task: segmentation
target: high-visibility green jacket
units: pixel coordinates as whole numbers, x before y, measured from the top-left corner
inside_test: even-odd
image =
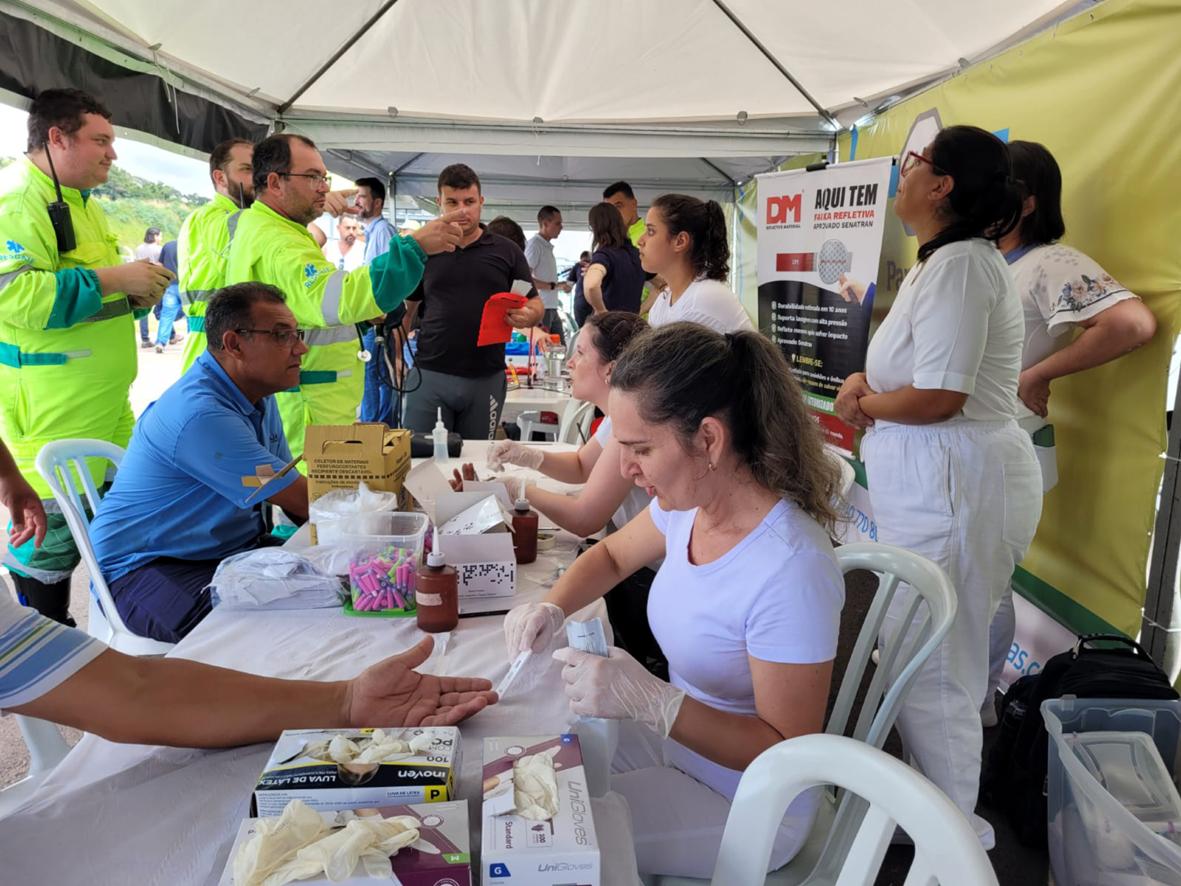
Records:
[[[231,226],[235,225],[240,210],[234,202],[222,194],[216,194],[213,199],[190,214],[182,224],[177,245],[179,294],[187,315],[188,333],[185,341],[182,364],[183,374],[206,348],[204,317],[208,300],[213,293],[224,286]]]
[[[253,280],[268,283],[282,290],[310,349],[303,358],[299,387],[276,395],[290,451],[297,456],[303,453],[304,429],[307,424],[348,424],[354,422],[363,392],[364,365],[359,358],[360,335],[355,325],[394,310],[414,291],[422,276],[427,256],[412,237],[394,237],[387,252],[375,258],[370,264],[345,273],[327,260],[306,227],[281,215],[259,200],[241,213],[230,241],[226,285]]]
[[[115,238],[110,234],[103,212],[87,191],[62,187],[63,199],[69,206],[77,248],[60,255],[46,206],[57,199],[52,180],[23,157],[0,172],[0,435],[11,450],[23,475],[46,501],[52,498],[50,491],[35,469],[35,458],[45,443],[66,438],[98,438],[126,447],[134,420],[129,401],[129,390],[138,369],[133,309],[124,293],[104,295],[93,269],[119,265],[122,261]],[[96,463],[92,468],[96,481],[102,480],[102,468]]]

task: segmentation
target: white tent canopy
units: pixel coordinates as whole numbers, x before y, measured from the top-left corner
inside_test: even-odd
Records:
[[[175,0],[38,0],[37,4],[0,0],[0,9],[123,67],[162,77],[179,91],[210,100],[244,118],[308,135],[330,154],[330,168],[350,174],[396,174],[399,194],[433,194],[432,176],[451,158],[464,158],[484,176],[500,182],[506,205],[552,202],[583,208],[596,200],[604,183],[626,177],[645,191],[680,190],[711,196],[732,194],[734,184],[794,154],[827,150],[840,127],[1034,33],[1090,3],[1073,0],[996,0],[983,6],[963,0],[836,0],[824,6],[795,0],[367,0],[331,5],[287,0],[179,2]]]

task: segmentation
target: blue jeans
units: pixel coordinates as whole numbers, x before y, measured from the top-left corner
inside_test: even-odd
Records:
[[[393,416],[393,400],[391,388],[383,382],[383,375],[378,372],[384,358],[377,354],[376,343],[376,330],[371,328],[363,336],[364,347],[373,357],[365,366],[364,390],[359,419],[363,422],[384,422],[391,425]]]
[[[180,301],[178,284],[174,281],[166,289],[161,303],[157,339],[157,345],[166,346],[171,339],[174,324],[182,312],[182,306]],[[141,321],[141,333],[146,323],[146,319]]]

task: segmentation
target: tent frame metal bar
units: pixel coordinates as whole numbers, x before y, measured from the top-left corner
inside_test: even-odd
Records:
[[[1178,571],[1181,566],[1181,449],[1181,389],[1173,408],[1173,420],[1168,436],[1159,507],[1155,522],[1147,585],[1141,627],[1140,642],[1158,664],[1175,680],[1181,667],[1181,651],[1177,648],[1181,640],[1181,620],[1176,593]]]
[[[382,18],[399,0],[387,0],[367,22],[354,34],[306,81],[296,91],[287,101],[278,106],[276,115],[281,116],[320,79]]]
[[[726,172],[708,159],[701,156],[700,160],[728,181],[731,187],[737,187],[737,181]]]
[[[799,81],[775,56],[722,0],[713,0],[714,5],[740,30],[750,43],[756,47],[759,51],[792,85],[816,110],[824,120],[834,127],[837,132],[845,129],[830,112],[816,100],[813,96]]]

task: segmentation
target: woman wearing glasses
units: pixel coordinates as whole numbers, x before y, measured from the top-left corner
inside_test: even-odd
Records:
[[[909,153],[903,164],[894,210],[919,238],[918,260],[902,284],[893,307],[869,345],[865,372],[849,376],[837,397],[836,410],[845,421],[867,430],[861,449],[880,540],[924,555],[947,571],[958,594],[958,611],[949,635],[921,669],[899,716],[898,727],[919,768],[950,796],[975,826],[986,849],[996,842],[990,824],[974,816],[980,774],[982,735],[980,712],[987,686],[989,624],[1015,568],[1032,539],[1041,511],[1040,474],[1029,436],[1016,425],[1017,391],[1024,326],[1021,303],[995,240],[1012,230],[1020,218],[1020,196],[1010,176],[1007,148],[998,138],[976,127],[957,126],[942,130],[922,153]],[[894,599],[879,641],[884,651],[901,642],[913,591],[904,587]]]
[[[1012,274],[1024,309],[1025,333],[1018,390],[1017,423],[1030,434],[1043,472],[1043,493],[1058,483],[1053,428],[1047,417],[1051,381],[1109,362],[1147,343],[1155,333],[1157,323],[1151,310],[1092,259],[1077,250],[1057,242],[1066,232],[1061,210],[1061,172],[1052,154],[1040,143],[1017,141],[1008,144],[1013,176],[1023,194],[1020,223],[998,243]],[[989,690],[982,713],[985,726],[996,725],[997,715],[993,700],[1014,635],[1015,624],[1011,589],[1007,589],[992,626]]]

